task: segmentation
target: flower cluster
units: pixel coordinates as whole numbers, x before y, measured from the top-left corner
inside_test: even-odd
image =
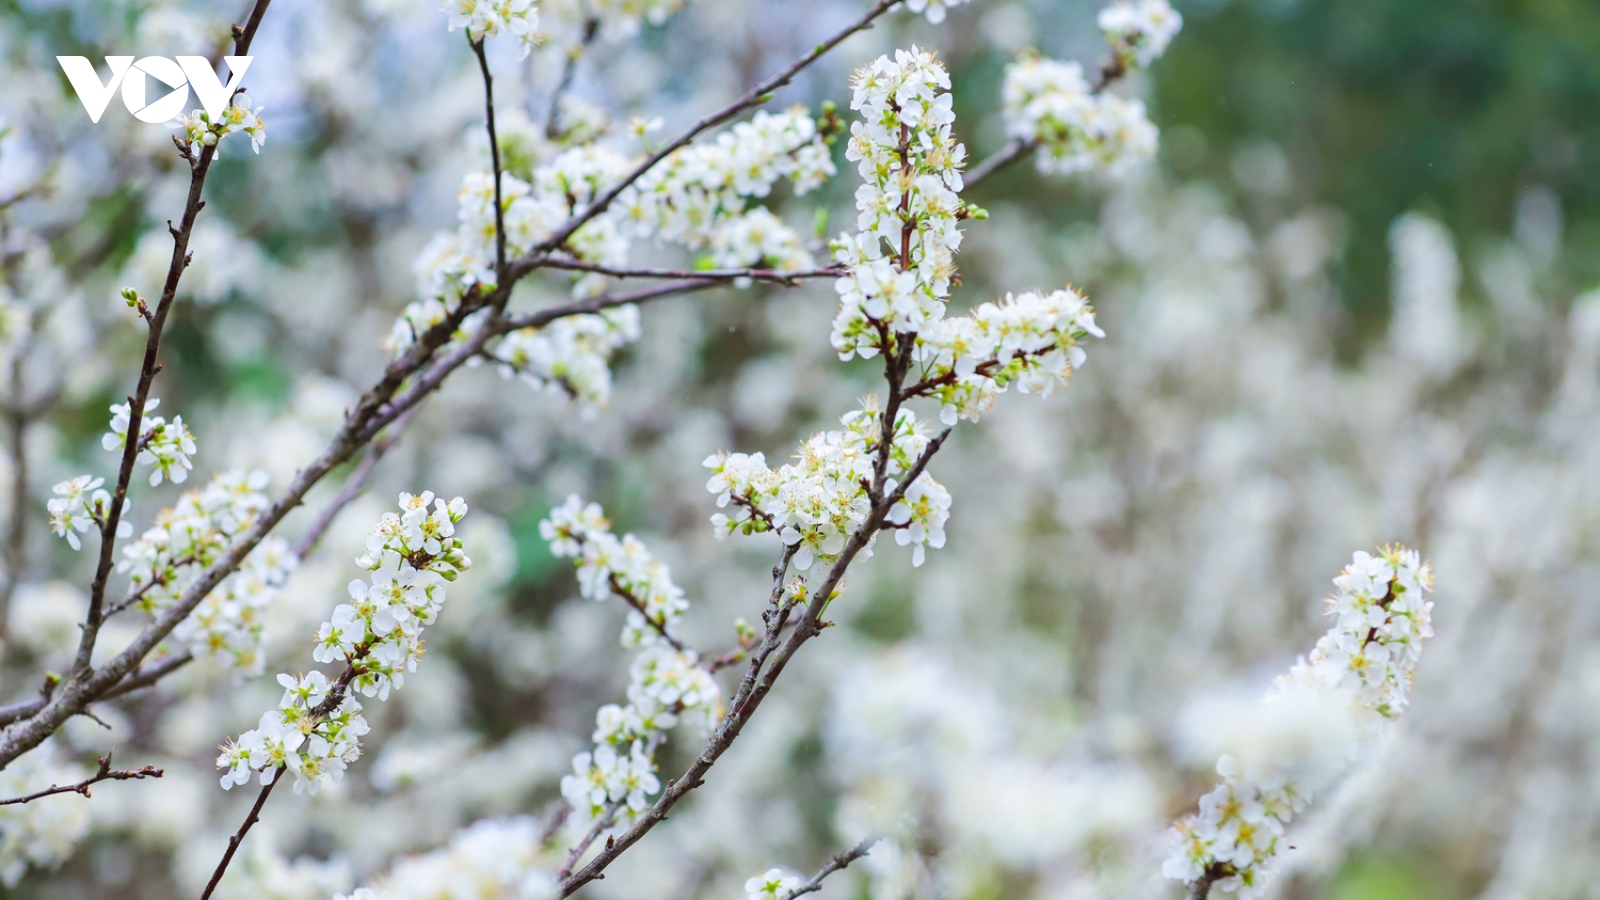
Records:
[[[804,572],[818,561],[831,562],[866,521],[871,510],[869,491],[875,477],[875,460],[880,450],[882,413],[872,400],[841,418],[842,428],[819,433],[800,446],[794,462],[771,471],[762,454],[716,453],[703,462],[713,473],[706,487],[718,496],[718,507],[734,507],[733,515],[717,513],[711,519],[719,539],[736,532],[747,534],[776,531],[785,544],[795,548],[792,564]],[[924,471],[890,512],[887,527],[895,529],[898,544],[914,544],[914,564],[921,565],[926,546],[942,547],[950,503],[950,493]],[[930,428],[909,409],[898,411],[888,459],[885,493],[895,491],[897,478],[912,467],[931,439]],[[860,553],[869,558],[876,534]]]
[[[332,681],[319,671],[298,677],[280,673],[277,680],[286,688],[278,708],[262,715],[258,726],[225,745],[217,761],[224,789],[249,782],[253,771],[260,771],[261,784],[269,784],[285,769],[296,774],[295,792],[316,792],[323,784],[339,780],[348,764],[361,757],[360,737],[369,731],[360,703],[346,694],[350,688],[385,701],[392,689],[399,689],[422,655],[421,631],[435,620],[446,597],[443,582],[452,581],[471,566],[454,528],[468,510],[461,498],[448,502],[426,493],[400,495],[400,513],[387,513],[366,537],[367,552],[357,563],[371,572],[370,581],[354,580],[348,587],[350,602],[338,606],[318,631],[313,656],[317,662],[344,662],[344,672]]]
[[[508,900],[555,900],[556,884],[538,864],[541,825],[532,817],[523,816],[506,819],[484,819],[454,833],[447,847],[428,853],[408,857],[395,864],[389,874],[374,886],[360,887],[349,894],[338,894],[334,900],[435,900],[443,897],[504,898]]]
[[[0,806],[0,886],[10,889],[16,886],[29,867],[53,868],[65,861],[90,829],[89,805],[81,803],[34,802]],[[62,759],[54,742],[48,740],[33,752],[24,755],[0,772],[0,798],[18,797],[34,792],[46,785],[66,785],[82,780],[88,773]]]
[[[204,109],[196,109],[173,120],[169,126],[180,132],[179,138],[187,149],[192,160],[198,160],[204,147],[216,147],[213,158],[220,157],[220,141],[229,134],[244,133],[250,138],[252,149],[258,155],[266,140],[265,123],[261,116],[264,107],[253,106],[246,93],[240,90],[215,122]]]
[[[1148,119],[1143,102],[1107,93],[1093,94],[1079,64],[1026,56],[1007,66],[1003,89],[1003,108],[1008,136],[1037,146],[1036,165],[1041,174],[1063,174],[1099,171],[1118,178],[1154,157],[1157,147],[1157,131]]]
[[[529,328],[512,332],[499,341],[491,351],[506,377],[518,377],[535,386],[549,389],[581,402],[588,408],[605,405],[611,394],[611,372],[608,364],[613,353],[640,338],[639,308],[630,304],[591,314],[559,318],[543,328]]]
[[[750,900],[784,900],[802,883],[802,879],[798,876],[778,868],[771,868],[762,874],[748,879],[744,886]]]
[[[448,14],[449,31],[465,28],[471,41],[479,42],[488,37],[508,34],[520,42],[520,58],[526,58],[539,40],[538,26],[539,18],[535,0],[446,0],[445,9]]]
[[[1098,21],[1115,58],[1105,69],[1102,82],[1091,88],[1079,63],[1050,60],[1027,53],[1007,67],[1003,87],[1003,110],[1008,136],[1037,148],[1036,165],[1041,174],[1064,174],[1095,171],[1119,178],[1155,156],[1158,135],[1141,101],[1102,92],[1111,79],[1131,70],[1146,67],[1162,54],[1183,23],[1166,0],[1117,0],[1099,13]]]
[[[858,354],[867,359],[891,348],[892,333],[915,332],[942,317],[955,269],[954,256],[962,237],[956,223],[967,213],[958,196],[966,149],[951,136],[953,117],[947,71],[933,56],[915,48],[897,51],[893,60],[885,56],[854,73],[852,108],[862,112],[863,120],[853,124],[846,156],[856,163],[864,182],[856,192],[858,234],[842,236],[835,244],[835,258],[848,269],[835,285],[843,301],[833,328],[833,343],[842,360]]]
[[[704,717],[708,724],[720,716],[721,696],[719,688],[693,651],[684,648],[673,636],[673,625],[689,607],[681,589],[672,582],[668,567],[653,558],[643,544],[630,534],[617,539],[598,505],[572,496],[539,525],[555,556],[573,558],[583,596],[598,600],[614,595],[632,607],[622,634],[623,646],[642,648],[631,667],[626,705],[607,704],[597,712],[593,751],[580,753],[573,759],[573,773],[562,778],[560,791],[572,807],[584,820],[630,819],[648,806],[649,797],[660,790],[653,756],[665,734],[686,712]]]
[[[1367,735],[1373,738],[1404,709],[1421,649],[1431,634],[1431,571],[1415,551],[1392,545],[1374,555],[1359,551],[1335,582],[1336,593],[1327,603],[1335,624],[1314,649],[1275,684],[1268,704],[1279,704],[1302,697],[1333,698]],[[1170,854],[1162,868],[1167,877],[1190,882],[1209,876],[1221,888],[1249,897],[1261,894],[1275,858],[1286,848],[1285,827],[1310,801],[1318,776],[1305,759],[1240,759],[1225,754],[1216,767],[1223,781],[1200,801],[1198,813],[1175,824],[1169,834]],[[1339,747],[1334,756],[1346,764],[1354,747]]]
[[[136,463],[155,466],[150,476],[150,486],[156,486],[166,479],[178,484],[185,481],[192,466],[191,457],[197,452],[193,436],[184,424],[180,414],[169,423],[162,417],[149,414],[161,405],[159,399],[150,398],[145,405],[141,423],[141,434],[138,439]],[[102,437],[102,445],[107,451],[120,452],[126,448],[131,417],[131,404],[126,403],[111,405],[112,418],[109,432]]]
[[[683,148],[655,167],[620,197],[617,206],[635,238],[655,237],[693,250],[714,246],[716,264],[731,267],[765,264],[788,271],[811,267],[812,261],[799,235],[765,208],[746,209],[746,198],[766,198],[776,183],[788,179],[796,195],[804,195],[836,173],[823,134],[803,106],[775,114],[763,111],[719,134],[713,142]]]
[[[265,472],[233,471],[216,474],[205,487],[185,492],[174,506],[162,510],[142,536],[123,547],[117,570],[129,574],[130,584],[129,604],[154,616],[176,603],[206,568],[223,556],[235,538],[250,528],[271,501],[263,491],[269,479]],[[256,546],[234,573],[219,585],[175,629],[172,636],[198,657],[216,659],[240,675],[258,675],[264,664],[266,611],[298,563],[284,539],[269,535]]]
[[[1120,63],[1129,69],[1147,67],[1164,53],[1171,40],[1182,27],[1182,17],[1172,8],[1167,0],[1116,0],[1111,5],[1102,9],[1097,18],[1097,23]]]
[[[1007,296],[1002,303],[984,303],[967,316],[951,317],[936,322],[918,335],[913,357],[922,363],[923,380],[919,392],[941,401],[941,420],[951,426],[959,419],[976,421],[993,403],[996,395],[1016,383],[1020,392],[1048,395],[1057,384],[1065,385],[1076,368],[1082,366],[1087,356],[1080,342],[1088,336],[1103,337],[1104,333],[1096,324],[1092,307],[1080,294],[1070,288],[1045,294],[1034,292]]]
[[[82,549],[78,534],[87,532],[90,526],[103,523],[111,502],[110,493],[101,488],[104,478],[81,475],[56,484],[52,490],[57,496],[47,501],[47,509],[50,515],[49,525],[55,534],[65,538],[74,551]]]

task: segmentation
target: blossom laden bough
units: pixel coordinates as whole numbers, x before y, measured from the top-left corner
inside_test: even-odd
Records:
[[[286,689],[278,707],[263,714],[257,726],[224,746],[217,762],[224,790],[247,782],[259,771],[261,785],[268,786],[286,769],[296,775],[295,791],[315,793],[324,785],[341,779],[347,766],[361,757],[360,738],[371,730],[362,713],[362,704],[348,694],[351,689],[383,701],[404,683],[406,674],[415,672],[422,653],[422,631],[435,621],[445,599],[444,582],[452,581],[471,566],[454,528],[468,510],[461,497],[447,502],[426,491],[422,495],[400,494],[400,513],[387,512],[366,537],[366,553],[356,562],[371,573],[367,579],[349,583],[349,602],[340,605],[318,631],[314,656],[320,662],[344,662],[343,672],[332,680],[318,670],[302,676],[280,674],[277,681]]]
[[[1277,858],[1289,848],[1286,827],[1351,760],[1363,743],[1374,741],[1405,710],[1422,647],[1432,635],[1432,571],[1415,550],[1389,545],[1373,555],[1360,550],[1334,582],[1336,591],[1326,610],[1335,622],[1310,653],[1276,681],[1266,705],[1313,704],[1324,718],[1347,716],[1351,726],[1348,739],[1325,753],[1258,753],[1251,757],[1222,756],[1215,768],[1222,781],[1199,801],[1199,812],[1176,823],[1169,833],[1170,854],[1162,866],[1166,877],[1190,883],[1200,882],[1248,898],[1262,895]]]

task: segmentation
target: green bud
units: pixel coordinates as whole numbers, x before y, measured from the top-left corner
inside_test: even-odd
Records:
[[[138,292],[135,288],[130,286],[121,288],[121,295],[127,303],[130,308],[134,308],[138,306],[140,299]]]

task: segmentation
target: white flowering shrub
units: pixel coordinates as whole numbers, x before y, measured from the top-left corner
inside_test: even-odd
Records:
[[[1334,352],[1336,216],[1279,198],[1247,225],[1202,186],[1172,184],[1156,165],[1159,114],[1136,74],[1156,67],[1183,24],[1166,0],[1118,0],[1075,25],[1106,44],[1097,70],[1031,50],[974,78],[1019,7],[951,0],[824,0],[799,5],[696,0],[394,0],[298,5],[256,0],[233,29],[205,4],[172,2],[97,18],[87,6],[0,12],[0,94],[0,730],[0,883],[20,896],[198,896],[203,898],[682,897],[1137,897],[1317,890],[1348,855],[1410,841],[1411,818],[1487,743],[1441,685],[1557,643],[1495,598],[1565,583],[1564,561],[1591,553],[1600,299],[1545,328],[1472,330],[1457,310],[1464,263],[1444,225],[1412,212],[1395,225],[1396,313],[1389,339],[1357,363]],[[66,88],[24,63],[64,53],[62,24],[97,50],[160,40],[257,59],[220,116],[188,111],[163,132],[111,113],[92,131]],[[1291,666],[1318,626],[1298,599],[1336,553],[1391,532],[1427,544],[1451,580],[1430,662],[1432,571],[1413,550],[1359,554],[1335,583],[1331,629]],[[994,172],[1031,156],[1015,180],[1077,175],[1096,218],[1063,231],[1054,213],[990,193]],[[1564,366],[1474,397],[1466,412],[1440,398],[1522,352]],[[1479,272],[1532,320],[1526,259]],[[1549,708],[1585,709],[1583,688],[1564,686]],[[1263,698],[1248,673],[1289,668]],[[1523,543],[1484,523],[1510,517]],[[1581,797],[1562,821],[1588,822]]]

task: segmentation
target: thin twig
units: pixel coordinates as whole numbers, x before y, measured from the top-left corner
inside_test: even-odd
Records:
[[[279,767],[272,780],[263,786],[255,802],[240,827],[229,839],[228,847],[210,879],[199,900],[209,900],[215,890],[248,831],[259,821],[261,811],[273,789],[283,778],[286,767]]]
[[[617,278],[702,279],[712,279],[720,281],[732,281],[740,279],[795,285],[802,279],[836,278],[846,273],[842,268],[831,268],[789,271],[766,268],[745,268],[692,270],[661,268],[633,268],[617,267],[562,257],[549,257],[542,262],[541,268],[591,272]]]
[[[791,900],[820,890],[824,880],[831,875],[842,870],[868,854],[881,838],[874,835],[866,838],[849,850],[835,855],[805,883],[786,894],[781,900]]]
[[[559,129],[560,112],[563,99],[574,79],[578,63],[597,35],[600,23],[598,18],[592,16],[585,19],[581,39],[579,43],[568,49],[561,77],[551,97],[544,128],[545,137],[550,140],[555,140],[561,136]]]
[[[664,640],[680,653],[689,651],[687,646],[667,630],[665,621],[651,616],[644,603],[612,573],[608,585],[612,593],[621,599],[642,617],[647,624]]]
[[[111,752],[99,758],[99,768],[95,775],[78,783],[60,786],[52,785],[48,788],[25,796],[0,801],[0,806],[25,804],[38,799],[58,794],[77,793],[87,798],[91,796],[90,787],[103,781],[114,780],[131,780],[163,777],[163,770],[153,766],[146,766],[132,771],[116,770],[111,769]]]
[[[502,193],[502,165],[496,131],[493,92],[493,81],[484,50],[484,39],[471,40],[469,31],[469,42],[478,60],[485,90],[486,127],[490,148],[493,171],[496,266],[498,280],[504,280],[507,260],[506,239]]]
[[[335,498],[321,513],[308,531],[303,535],[294,548],[295,558],[302,560],[309,556],[340,513],[363,492],[370,475],[391,447],[396,443],[413,411],[408,411],[395,421],[391,427],[373,441],[367,455],[342,486]]]

